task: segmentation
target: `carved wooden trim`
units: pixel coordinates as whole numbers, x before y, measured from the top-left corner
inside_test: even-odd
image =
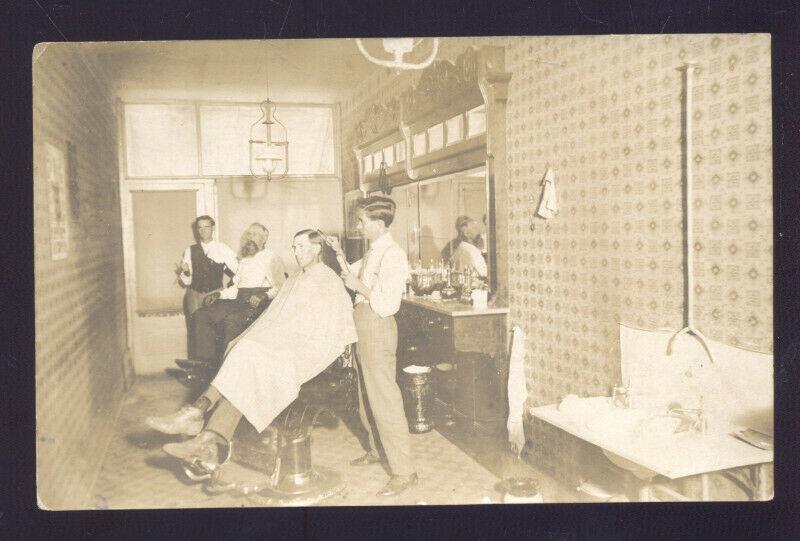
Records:
[[[456,99],[477,89],[479,73],[479,54],[477,49],[469,46],[454,62],[443,60],[436,61],[423,71],[417,85],[410,88],[401,94],[402,111],[403,121],[409,124],[434,110],[445,108]]]
[[[375,103],[368,107],[364,117],[356,124],[354,139],[356,145],[361,145],[375,140],[393,131],[397,130],[400,119],[400,103],[397,99],[393,99],[385,104]]]

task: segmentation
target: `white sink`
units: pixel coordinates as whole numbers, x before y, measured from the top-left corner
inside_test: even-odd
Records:
[[[637,409],[613,409],[603,412],[599,412],[586,420],[585,427],[594,432],[602,433],[614,437],[632,437],[636,435],[640,426],[648,419],[649,413],[647,410]]]
[[[559,411],[572,418],[573,422],[584,426],[590,431],[616,438],[639,439],[661,438],[672,435],[680,423],[678,419],[648,409],[638,408],[629,409],[615,407],[609,397],[590,397],[582,398],[572,395],[564,399],[558,407]]]

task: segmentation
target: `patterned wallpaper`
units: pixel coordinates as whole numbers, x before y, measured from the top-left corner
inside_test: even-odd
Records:
[[[695,324],[707,337],[761,352],[772,352],[772,142],[770,44],[769,35],[665,35],[661,36],[619,36],[488,38],[443,38],[441,58],[451,58],[470,44],[506,45],[506,69],[512,73],[507,112],[508,186],[498,186],[498,193],[508,192],[508,216],[498,216],[498,227],[508,226],[510,324],[519,324],[527,334],[526,374],[530,405],[554,403],[566,394],[603,395],[620,379],[618,322],[645,328],[680,329],[683,325],[683,283],[682,64],[696,62],[693,101],[694,221]],[[353,123],[367,105],[395,97],[414,81],[414,73],[393,74],[386,69],[360,85],[342,105],[343,169],[346,191],[355,186],[355,164],[351,154]],[[566,481],[585,448],[568,435],[531,421],[528,428],[536,443],[537,461]],[[555,169],[560,213],[551,220],[531,219],[541,192],[540,182],[549,164]]]
[[[694,174],[694,223],[695,325],[710,338],[762,352],[772,352],[772,209],[770,41],[767,35],[542,37],[510,39],[506,53],[507,69],[514,74],[509,91],[508,124],[510,297],[511,321],[522,326],[528,338],[526,364],[530,405],[552,403],[567,394],[592,395],[605,393],[620,379],[618,322],[646,328],[683,327],[683,276],[682,73],[678,70],[687,60],[696,62],[692,130]],[[540,182],[548,165],[555,168],[560,214],[548,221],[530,217],[541,191]],[[569,460],[564,453],[566,436],[534,429],[534,438],[549,441],[543,460],[557,466]]]
[[[40,505],[53,509],[83,508],[99,468],[103,450],[110,439],[115,415],[124,391],[125,371],[131,371],[127,340],[123,262],[114,105],[102,67],[81,44],[47,44],[33,63],[33,130],[35,163],[41,160],[39,146],[45,141],[66,151],[72,143],[75,147],[75,176],[70,186],[69,256],[56,262],[51,259],[47,184],[37,168],[33,180],[36,373],[37,487]]]
[[[760,351],[772,352],[772,196],[770,77],[770,37],[762,35],[694,36],[657,36],[533,38],[512,39],[507,50],[508,69],[514,73],[509,92],[508,137],[510,251],[511,319],[524,325],[528,338],[530,381],[535,404],[550,402],[567,393],[603,393],[619,378],[618,322],[649,328],[681,328],[683,323],[682,140],[682,64],[690,60],[697,63],[693,99],[694,229],[695,323],[710,338]],[[560,211],[551,221],[534,218],[531,229],[531,195],[538,202],[539,184],[548,164],[555,169]]]

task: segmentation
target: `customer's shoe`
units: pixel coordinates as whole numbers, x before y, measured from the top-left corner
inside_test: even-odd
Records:
[[[380,458],[375,452],[371,450],[366,453],[362,456],[357,458],[350,461],[350,465],[355,466],[363,466],[372,464],[380,462]]]
[[[179,434],[183,435],[194,436],[200,433],[204,424],[204,414],[202,410],[194,406],[183,406],[178,412],[170,415],[159,417],[147,417],[146,424],[155,430],[167,434]]]
[[[179,459],[188,464],[199,466],[209,471],[213,471],[220,463],[218,444],[221,443],[221,438],[211,431],[204,431],[195,437],[189,440],[181,442],[169,443],[161,448],[168,454]]]
[[[393,475],[384,488],[377,493],[378,496],[392,496],[397,495],[404,491],[409,487],[415,484],[418,480],[418,475],[415,473],[410,475],[404,476]]]

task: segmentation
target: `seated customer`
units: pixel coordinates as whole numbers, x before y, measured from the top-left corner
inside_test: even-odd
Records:
[[[208,469],[214,469],[219,463],[216,445],[229,446],[242,415],[261,433],[282,411],[298,397],[300,386],[322,372],[344,351],[347,345],[357,341],[351,301],[338,275],[321,261],[324,237],[316,231],[304,230],[295,235],[292,248],[301,270],[288,279],[266,311],[243,333],[230,344],[219,372],[205,393],[193,404],[172,415],[147,419],[148,425],[163,433],[197,435],[194,439],[179,443],[170,443],[164,446],[164,452],[188,462],[199,462]],[[204,414],[217,405],[204,429]]]
[[[194,360],[213,362],[219,360],[218,339],[218,330],[221,331],[222,352],[230,341],[244,331],[250,319],[259,308],[263,309],[263,304],[268,304],[278,293],[285,280],[285,270],[281,258],[265,247],[270,232],[261,223],[253,223],[245,232],[242,237],[238,269],[233,278],[233,284],[222,291],[214,302],[197,310],[193,316]]]
[[[475,245],[481,243],[480,232],[477,224],[475,220],[467,216],[461,216],[457,219],[456,226],[460,236],[451,243],[453,247],[452,254],[448,260],[456,272],[466,268],[484,279],[488,273],[487,265],[480,248]]]

